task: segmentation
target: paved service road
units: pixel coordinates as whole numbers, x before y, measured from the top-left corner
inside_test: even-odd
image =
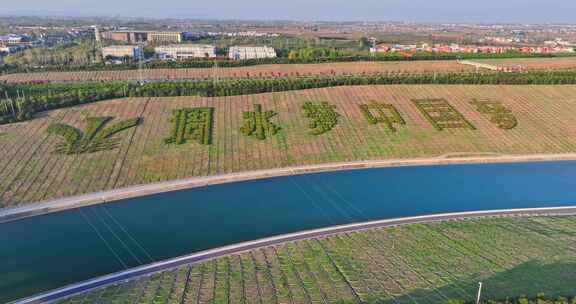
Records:
[[[288,234],[251,241],[204,251],[155,263],[100,277],[14,302],[23,304],[36,303],[48,303],[66,297],[91,290],[156,272],[194,263],[251,250],[256,248],[300,240],[322,237],[334,234],[371,229],[411,224],[453,220],[462,220],[486,217],[545,216],[557,216],[576,215],[576,206],[568,207],[540,208],[481,211],[439,214],[391,219],[331,227]]]
[[[18,220],[23,218],[75,208],[155,194],[225,183],[269,178],[274,177],[305,174],[317,172],[329,172],[345,170],[392,167],[409,166],[439,165],[519,162],[559,161],[566,160],[576,160],[576,152],[567,154],[541,154],[519,155],[494,155],[488,154],[484,155],[466,156],[455,154],[447,154],[436,157],[408,159],[358,161],[320,164],[292,167],[287,167],[200,177],[193,177],[143,185],[139,185],[63,198],[48,201],[32,203],[12,208],[0,208],[0,223]]]

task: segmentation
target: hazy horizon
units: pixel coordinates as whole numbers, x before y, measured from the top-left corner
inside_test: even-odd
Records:
[[[463,1],[441,0],[433,2],[422,0],[414,0],[403,4],[386,0],[360,0],[356,1],[332,0],[295,0],[279,3],[262,0],[245,0],[241,1],[223,0],[216,2],[208,2],[196,3],[184,0],[144,1],[126,0],[122,1],[102,0],[96,2],[83,0],[20,0],[3,4],[2,15],[23,15],[71,17],[144,17],[167,18],[214,19],[260,20],[331,21],[388,21],[433,22],[486,23],[576,23],[573,13],[576,9],[576,3],[563,0],[538,1],[530,0],[509,0],[505,1],[487,0],[477,3],[463,3]]]

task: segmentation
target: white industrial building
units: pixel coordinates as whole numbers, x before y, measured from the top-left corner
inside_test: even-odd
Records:
[[[128,57],[135,58],[139,58],[141,50],[140,46],[132,45],[116,45],[114,46],[108,46],[102,48],[102,54],[103,58],[109,57],[116,58]]]
[[[216,58],[215,47],[211,45],[189,44],[181,44],[179,45],[174,45],[160,46],[155,48],[155,52],[160,59],[182,59],[205,58]]]
[[[10,35],[0,36],[0,44],[6,46],[11,45],[15,45],[26,44],[28,39],[26,39],[27,37],[21,35],[13,34],[8,34]]]
[[[0,53],[7,54],[14,53],[25,48],[22,46],[16,46],[12,45],[6,46],[0,45]]]
[[[229,52],[229,58],[235,60],[257,59],[264,58],[273,58],[277,57],[276,51],[273,48],[265,46],[263,47],[245,47],[233,46],[235,47],[230,47]]]

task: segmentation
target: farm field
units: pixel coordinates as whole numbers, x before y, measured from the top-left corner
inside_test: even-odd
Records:
[[[397,85],[341,87],[227,97],[130,98],[106,101],[47,112],[40,117],[27,122],[0,126],[0,152],[0,205],[4,208],[39,201],[136,185],[196,176],[204,176],[263,169],[333,162],[441,157],[445,155],[474,155],[480,153],[517,154],[576,153],[576,86],[483,86]],[[478,103],[478,99],[495,101],[491,103]],[[93,119],[96,117],[110,117],[114,119]],[[140,122],[130,120],[141,116]],[[444,121],[437,117],[450,117]]]
[[[491,218],[465,221],[419,224],[341,234],[255,249],[241,254],[223,257],[154,274],[62,300],[58,303],[314,303],[447,303],[451,298],[475,303],[478,281],[483,281],[482,300],[500,300],[525,296],[533,299],[543,292],[547,298],[574,297],[576,293],[573,284],[576,274],[576,256],[574,252],[576,241],[576,217],[534,217],[530,218]]]
[[[313,64],[276,64],[214,69],[210,68],[166,69],[148,69],[143,72],[143,76],[148,80],[210,79],[217,77],[221,79],[240,78],[256,78],[289,77],[349,75],[349,74],[362,75],[397,72],[421,73],[446,72],[470,72],[475,70],[471,67],[459,64],[455,61],[393,61],[389,62],[348,62]],[[139,70],[120,70],[118,71],[92,71],[70,72],[54,72],[11,74],[0,76],[0,82],[4,81],[10,83],[35,82],[69,82],[139,80]]]
[[[501,67],[516,67],[521,66],[525,70],[567,70],[576,69],[576,57],[559,57],[555,58],[521,58],[499,59],[475,59],[470,61],[484,63]]]

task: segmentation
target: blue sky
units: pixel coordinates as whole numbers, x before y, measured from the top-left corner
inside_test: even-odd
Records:
[[[326,0],[149,0],[0,0],[0,14],[28,13],[53,15],[110,16],[178,17],[232,19],[280,19],[341,21],[376,20],[448,22],[501,22],[552,23],[557,22],[576,23],[576,0],[483,0],[479,1],[459,0]]]

